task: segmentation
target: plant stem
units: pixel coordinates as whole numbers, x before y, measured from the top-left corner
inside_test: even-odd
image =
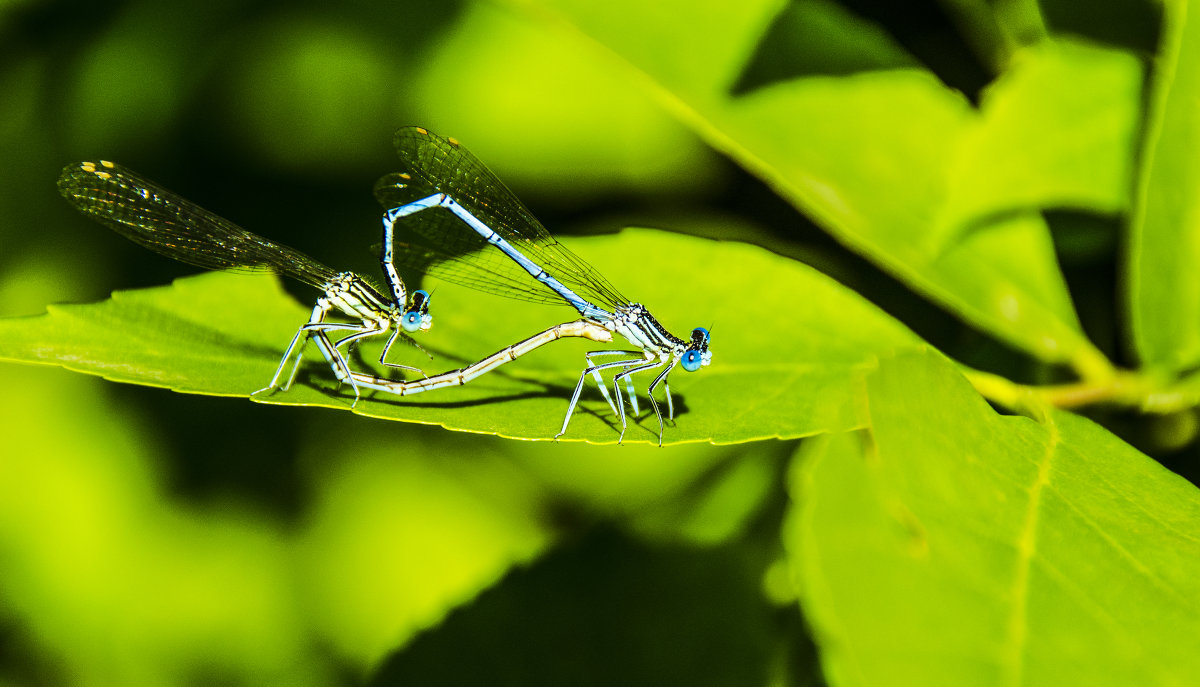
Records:
[[[1181,385],[1166,385],[1155,375],[1138,371],[1116,370],[1106,378],[1059,385],[1032,386],[1019,384],[997,375],[962,367],[965,375],[979,393],[989,400],[1014,410],[1028,410],[1033,407],[1049,406],[1064,409],[1069,409],[1098,404],[1110,404],[1153,413],[1170,413],[1193,407],[1200,401],[1200,395]]]

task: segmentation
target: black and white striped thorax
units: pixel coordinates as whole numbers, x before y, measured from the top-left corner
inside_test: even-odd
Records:
[[[324,310],[335,309],[350,317],[379,325],[379,329],[386,329],[390,326],[399,324],[402,317],[403,301],[397,302],[387,298],[360,276],[352,272],[340,272],[322,286],[323,294],[318,300],[318,307],[324,306]]]
[[[645,352],[648,359],[657,358],[662,361],[678,360],[690,351],[695,351],[701,361],[701,365],[708,365],[712,355],[708,350],[708,336],[706,330],[694,330],[691,341],[684,340],[667,331],[644,306],[638,303],[633,303],[617,308],[611,320],[601,323],[607,328],[621,335]],[[696,333],[703,331],[703,335]]]

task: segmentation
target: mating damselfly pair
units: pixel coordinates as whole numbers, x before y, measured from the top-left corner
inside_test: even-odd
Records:
[[[249,232],[111,161],[85,162],[66,166],[58,179],[59,192],[81,211],[128,238],[163,255],[208,269],[267,270],[283,274],[322,290],[308,321],[299,327],[264,392],[291,388],[309,339],[315,343],[338,381],[352,386],[356,404],[364,389],[403,396],[464,384],[547,343],[568,336],[608,343],[619,333],[633,348],[588,352],[557,438],[565,434],[587,378],[593,378],[619,423],[621,440],[627,428],[626,398],[635,417],[640,414],[633,374],[656,372],[646,391],[659,423],[659,445],[663,438],[663,418],[654,393],[662,385],[671,420],[675,413],[667,375],[677,366],[692,372],[710,364],[709,331],[698,327],[684,340],[663,328],[643,305],[629,301],[587,263],[559,243],[487,167],[452,138],[443,138],[417,126],[400,129],[393,139],[403,170],[380,179],[374,193],[385,209],[380,259],[386,288],[380,289],[354,272],[337,272],[299,251]],[[440,278],[521,300],[570,305],[581,315],[579,320],[558,324],[461,369],[430,376],[413,367],[388,361],[394,340],[431,328],[430,294],[422,290],[408,292],[396,265],[423,270],[437,264]],[[396,380],[352,369],[347,353],[351,346],[367,338],[387,335],[379,360],[383,366],[421,373],[421,379]],[[601,372],[615,370],[611,396]],[[330,320],[336,312],[348,321]]]

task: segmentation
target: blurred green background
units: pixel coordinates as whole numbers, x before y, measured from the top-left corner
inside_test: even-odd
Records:
[[[785,497],[780,478],[794,446],[777,442],[744,446],[606,447],[523,443],[307,409],[278,407],[115,384],[57,369],[2,365],[0,415],[7,430],[0,465],[0,685],[350,684],[807,684],[821,679],[779,560],[778,523]],[[99,301],[115,290],[158,285],[195,270],[145,251],[77,215],[54,191],[58,170],[70,161],[101,157],[115,159],[248,228],[297,247],[331,265],[373,274],[378,215],[370,185],[393,167],[392,131],[416,123],[467,142],[555,233],[566,235],[645,226],[758,242],[832,272],[961,360],[989,359],[993,369],[1018,368],[1028,362],[937,310],[836,245],[762,185],[710,150],[638,86],[638,77],[600,51],[508,6],[482,3],[83,2],[7,1],[0,12],[0,316],[35,314],[48,303]],[[984,49],[963,39],[942,2],[842,4],[879,24],[947,83],[974,98],[993,75]],[[1114,355],[1111,250],[1115,228],[1066,216],[1053,224],[1081,317],[1098,345]],[[1047,15],[1066,30],[1148,54],[1156,41],[1157,11],[1150,3],[1110,3],[1077,9],[1044,2]],[[740,88],[822,67],[795,46],[774,46]]]

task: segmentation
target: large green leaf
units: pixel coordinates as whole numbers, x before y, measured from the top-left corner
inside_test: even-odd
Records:
[[[816,630],[827,674],[834,685],[989,684],[1183,685],[1200,683],[1200,658],[1193,638],[1200,636],[1200,500],[1196,488],[1086,419],[1053,410],[1041,421],[997,414],[946,361],[929,352],[887,359],[865,385],[870,430],[816,439],[798,460],[791,485],[793,504],[785,537],[802,606]]]
[[[792,437],[859,427],[862,423],[852,399],[853,381],[875,354],[917,342],[915,335],[847,289],[808,267],[746,244],[710,241],[644,230],[630,230],[616,237],[574,240],[572,246],[623,290],[650,306],[661,323],[682,335],[699,325],[712,329],[713,364],[695,373],[676,371],[670,377],[679,415],[677,425],[667,429],[666,440],[728,443],[774,437]],[[247,395],[267,385],[297,327],[307,319],[308,310],[286,296],[268,276],[209,274],[180,280],[170,287],[115,294],[111,301],[93,305],[52,306],[46,315],[0,321],[0,359],[56,364],[122,381],[216,395]],[[444,425],[449,428],[527,438],[550,438],[556,433],[588,350],[617,346],[568,339],[546,347],[466,386],[403,398],[382,394],[359,401],[353,411],[367,416]],[[394,352],[390,359],[438,372],[487,355],[552,324],[573,319],[573,311],[514,302],[451,286],[442,286],[434,295],[434,329],[420,340],[437,358],[432,362],[416,351]],[[335,389],[329,367],[310,349],[311,362],[290,391],[255,395],[262,402],[350,409],[353,395],[348,388]],[[616,442],[611,414],[594,389],[585,396],[565,438]],[[656,441],[658,424],[644,409],[638,425],[630,427],[626,440]],[[362,358],[374,361],[378,350],[366,345]]]
[[[667,447],[574,445],[568,450],[549,442],[514,442],[380,422],[356,427],[355,419],[342,415],[305,428],[298,463],[305,467],[305,484],[314,504],[296,541],[294,567],[312,629],[344,659],[361,668],[371,667],[387,652],[402,647],[441,621],[454,607],[463,606],[513,568],[532,565],[562,533],[562,520],[546,516],[549,504],[570,509],[590,519],[616,523],[661,542],[698,541],[711,546],[740,531],[765,495],[774,491],[784,444],[769,442],[720,447],[697,443]]]
[[[229,488],[211,503],[179,503],[177,475],[169,487],[164,475],[179,451],[158,437],[136,403],[122,403],[94,379],[39,368],[7,366],[4,381],[23,391],[0,400],[0,414],[5,420],[5,455],[0,461],[0,543],[5,621],[31,627],[44,650],[57,654],[56,671],[73,682],[117,685],[170,684],[200,663],[253,684],[329,685],[328,664],[336,656],[340,669],[363,672],[515,567],[535,560],[559,535],[541,509],[550,492],[514,466],[507,442],[463,444],[463,436],[380,423],[356,427],[352,418],[308,423],[299,439],[301,469],[306,506],[298,520],[285,525],[261,503]],[[662,492],[681,491],[690,462],[699,471],[732,450],[697,444],[666,450],[575,449],[567,462],[597,462],[609,451],[670,464]],[[262,467],[272,457],[243,449],[235,459]],[[195,455],[220,461],[218,445],[205,443]],[[287,471],[277,479],[284,484],[296,477]],[[316,642],[329,651],[311,651]]]
[[[1063,206],[1108,213],[1125,208],[1139,98],[1140,67],[1132,55],[1065,41],[1040,43],[1013,56],[1011,68],[986,92],[980,111],[929,73],[913,69],[795,78],[734,95],[731,90],[745,71],[760,69],[751,59],[783,7],[780,2],[664,2],[647,9],[642,2],[594,3],[577,0],[539,0],[528,4],[548,9],[646,75],[666,104],[707,140],[759,176],[845,243],[968,321],[1048,361],[1070,362],[1086,376],[1107,376],[1110,365],[1080,331],[1038,208]],[[848,19],[843,33],[881,44],[875,52],[886,53],[885,41]],[[993,231],[1012,241],[997,254]]]
[[[374,687],[417,684],[427,687],[486,685],[493,687],[527,687],[533,685],[660,687],[664,685],[718,687],[806,683],[789,681],[785,671],[795,669],[781,645],[792,638],[783,634],[788,620],[760,596],[761,570],[748,546],[703,547],[649,546],[603,528],[595,528],[583,538],[567,542],[531,566],[518,570],[391,658],[368,684]]]
[[[1200,275],[1195,266],[1200,263],[1200,197],[1195,190],[1200,181],[1200,131],[1196,116],[1196,100],[1200,95],[1200,21],[1192,21],[1185,2],[1166,2],[1163,45],[1156,59],[1156,77],[1151,98],[1146,147],[1129,242],[1128,264],[1130,328],[1136,352],[1145,365],[1179,370],[1200,363]]]
[[[314,504],[294,542],[294,571],[313,633],[358,671],[373,668],[385,656],[440,621],[450,612],[496,582],[513,567],[531,563],[556,541],[555,527],[542,516],[541,504],[549,497],[546,488],[516,468],[500,444],[477,442],[464,449],[462,436],[443,432],[397,431],[406,428],[376,422],[352,432],[321,436],[307,432],[300,460],[307,468],[306,481]]]
[[[255,684],[323,685],[324,659],[313,650],[292,580],[296,566],[288,552],[286,526],[264,513],[264,506],[226,493],[211,502],[180,503],[178,472],[170,480],[164,457],[172,453],[170,445],[135,404],[123,404],[95,380],[76,375],[52,374],[52,370],[6,365],[1,377],[14,392],[0,400],[6,443],[0,462],[0,585],[4,622],[36,638],[36,652],[53,658],[55,677],[45,679],[58,684],[170,685],[199,666]],[[243,456],[247,462],[265,460],[258,454]]]

